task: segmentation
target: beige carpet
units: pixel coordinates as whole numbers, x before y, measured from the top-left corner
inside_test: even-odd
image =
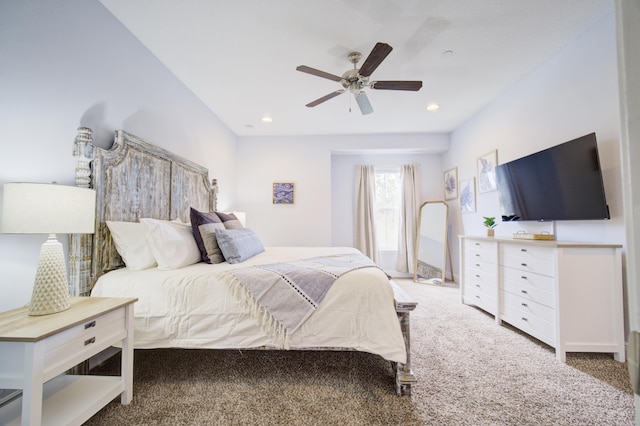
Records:
[[[134,400],[128,407],[115,400],[90,420],[87,425],[445,425],[634,425],[633,400],[625,366],[606,354],[569,354],[567,365],[557,361],[551,348],[507,326],[497,326],[490,315],[460,303],[459,290],[451,287],[415,284],[401,279],[400,284],[420,302],[412,317],[413,367],[419,380],[410,399],[396,397],[393,388],[393,374],[389,363],[373,355],[351,352],[210,351],[200,350],[137,350],[135,354]],[[118,373],[118,360],[113,359],[96,372]]]

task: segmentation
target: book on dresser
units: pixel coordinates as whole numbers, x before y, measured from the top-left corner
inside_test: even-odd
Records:
[[[625,358],[621,245],[611,244],[529,240],[475,236],[460,236],[460,253],[461,295],[463,303],[476,306],[493,315],[497,323],[506,322],[554,348],[558,359],[565,362],[567,352],[598,352],[613,353],[616,360],[624,362]]]

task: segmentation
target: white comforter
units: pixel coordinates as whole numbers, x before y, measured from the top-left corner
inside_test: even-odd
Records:
[[[134,306],[134,347],[139,348],[164,348],[168,347],[217,349],[271,347],[275,346],[244,303],[233,295],[228,285],[218,278],[218,272],[258,264],[282,262],[311,257],[355,252],[354,248],[268,247],[264,252],[242,263],[233,265],[226,263],[214,265],[200,263],[176,270],[163,271],[156,268],[140,271],[122,269],[110,272],[99,278],[92,292],[93,297],[135,297],[139,299]],[[384,272],[376,268],[363,268],[345,274],[334,283],[314,313],[289,339],[290,348],[348,348],[377,354],[390,361],[406,363],[405,345],[395,310],[393,291]]]

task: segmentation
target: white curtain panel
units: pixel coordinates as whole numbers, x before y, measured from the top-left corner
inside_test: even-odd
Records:
[[[378,263],[378,248],[376,236],[375,205],[375,177],[374,166],[370,165],[356,165],[355,200],[355,237],[354,246],[364,254],[371,258],[374,262]]]
[[[413,273],[414,265],[416,235],[418,207],[418,165],[403,165],[401,172],[401,208],[399,222],[398,255],[395,269],[399,272],[408,272]]]

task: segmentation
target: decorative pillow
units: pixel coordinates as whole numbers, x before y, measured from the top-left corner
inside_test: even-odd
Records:
[[[243,229],[244,227],[241,222],[236,216],[235,214],[231,213],[216,212],[215,214],[219,217],[224,225],[225,229]]]
[[[264,251],[264,247],[256,234],[250,229],[245,228],[243,229],[216,229],[217,242],[227,262],[232,264],[242,262]]]
[[[192,232],[191,225],[173,221],[167,221],[147,218],[139,219],[147,227],[146,239],[156,260],[159,269],[167,270],[170,269],[175,269],[197,263],[201,261],[201,255]]]
[[[225,229],[223,223],[206,223],[198,227],[205,249],[205,255],[206,257],[205,262],[213,264],[221,263],[225,261],[224,257],[218,243],[216,233],[216,229]]]
[[[209,249],[206,245],[202,233],[202,226],[206,224],[218,224],[223,228],[222,221],[216,213],[211,212],[209,213],[201,212],[191,207],[190,212],[190,218],[192,229],[194,239],[201,254],[201,259],[207,263],[220,263],[224,261],[224,259],[219,251],[217,243],[215,240],[215,227],[207,227],[211,230],[207,235],[209,242]],[[215,258],[220,260],[218,262],[210,258],[209,253],[210,249]],[[216,249],[219,256],[215,256]]]
[[[136,222],[106,221],[108,227],[117,250],[124,262],[127,268],[133,270],[141,270],[151,268],[157,265],[155,258],[149,246],[146,241],[146,228],[144,224]]]

